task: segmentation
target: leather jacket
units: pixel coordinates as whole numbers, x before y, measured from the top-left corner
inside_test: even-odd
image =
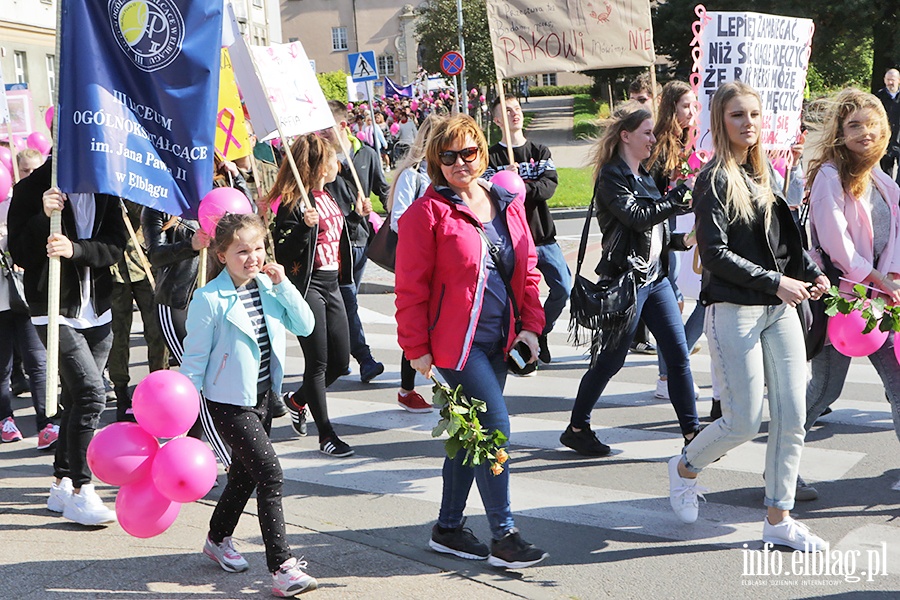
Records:
[[[199,252],[192,249],[192,237],[199,228],[198,221],[180,219],[172,226],[163,232],[163,226],[171,219],[170,215],[145,206],[141,216],[141,225],[148,250],[148,256],[156,278],[155,303],[181,310],[187,309],[197,284],[199,261]]]
[[[756,219],[749,223],[741,220],[730,221],[723,200],[726,196],[727,179],[724,171],[718,170],[714,182],[712,178],[713,168],[708,165],[699,175],[694,188],[693,202],[696,219],[696,233],[703,271],[700,298],[702,305],[708,305],[717,302],[727,302],[742,305],[779,305],[782,301],[776,295],[783,274],[796,279],[812,283],[822,273],[804,249],[799,231],[781,191],[773,185],[772,191],[776,199],[770,218],[777,219],[781,242],[787,249],[788,263],[783,273],[779,270],[761,208]],[[774,181],[770,164],[770,182]]]
[[[617,155],[603,166],[595,183],[594,198],[598,222],[602,232],[602,256],[595,270],[601,278],[613,278],[637,263],[645,263],[649,259],[652,232],[654,225],[663,224],[663,251],[660,256],[661,268],[658,273],[664,276],[667,271],[668,253],[664,249],[687,250],[683,234],[670,234],[667,221],[670,216],[690,212],[690,205],[684,199],[688,188],[681,184],[662,197],[652,178],[643,166],[640,167],[640,178],[636,177],[621,157]],[[636,280],[640,286],[646,273],[636,268]]]

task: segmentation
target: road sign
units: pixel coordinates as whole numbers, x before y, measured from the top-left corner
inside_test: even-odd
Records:
[[[374,51],[364,51],[366,52],[348,54],[348,59],[351,76],[354,82],[362,82],[376,80],[379,78]]]
[[[460,73],[463,69],[465,65],[464,59],[460,53],[456,51],[448,51],[441,57],[440,66],[440,70],[445,74],[449,76],[454,76]]]

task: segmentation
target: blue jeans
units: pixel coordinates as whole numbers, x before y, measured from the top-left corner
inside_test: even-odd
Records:
[[[677,415],[682,433],[687,434],[697,431],[700,427],[696,409],[687,343],[679,309],[670,281],[665,277],[658,281],[637,289],[637,314],[646,324],[656,339],[659,353],[665,356],[669,369],[668,387],[671,401]],[[599,354],[591,367],[582,378],[571,416],[571,426],[581,429],[589,425],[591,413],[609,381],[622,368],[640,319],[634,318],[630,329],[618,347],[608,348]]]
[[[689,351],[692,349],[699,339],[703,332],[704,319],[705,313],[705,307],[698,301],[693,311],[684,326],[686,342]],[[666,378],[668,375],[668,368],[662,354],[658,352],[658,365],[660,378]]]
[[[536,247],[538,261],[537,266],[549,288],[549,295],[544,304],[545,320],[545,326],[542,334],[546,335],[552,330],[556,321],[560,315],[569,297],[572,285],[571,273],[566,262],[560,246],[556,242]]]
[[[728,303],[716,303],[707,307],[706,335],[709,341],[712,366],[720,382],[722,417],[703,429],[684,450],[685,466],[697,473],[730,450],[758,436],[762,422],[765,383],[770,415],[765,466],[765,505],[783,510],[791,510],[794,505],[794,496],[805,432],[806,355],[804,337],[796,309],[783,304],[772,306],[745,306]]]
[[[489,462],[475,467],[463,465],[465,451],[459,451],[454,459],[445,458],[442,472],[443,478],[443,493],[438,519],[438,525],[445,528],[456,528],[461,522],[473,479],[477,484],[494,539],[501,539],[514,525],[510,504],[509,481],[510,462],[505,463],[503,472],[496,476],[491,473]],[[490,432],[496,429],[510,437],[509,415],[503,394],[507,372],[507,368],[502,341],[492,344],[474,343],[463,370],[438,369],[452,389],[461,384],[465,394],[483,401],[487,404],[487,411],[479,416],[481,424]]]
[[[8,310],[0,313],[0,420],[13,416],[10,385],[14,348],[18,349],[29,378],[29,384],[32,402],[36,415],[36,424],[38,432],[53,421],[45,415],[46,379],[46,352],[31,321],[29,316]]]
[[[350,285],[340,285],[340,292],[343,299],[349,327],[350,354],[360,363],[367,359],[371,358],[371,351],[365,340],[365,336],[358,313],[358,304],[357,297],[367,260],[366,247],[352,246],[353,259],[354,263],[353,279],[354,283]]]
[[[60,427],[54,462],[54,478],[70,477],[76,490],[91,481],[91,474],[86,458],[87,449],[97,427],[106,403],[106,397],[102,374],[107,362],[113,339],[110,324],[78,330],[67,325],[59,324],[59,372],[62,388],[60,399]],[[46,346],[47,325],[35,327],[42,341]]]
[[[812,378],[807,385],[806,394],[806,417],[805,430],[809,430],[825,409],[837,399],[843,388],[852,358],[843,355],[830,345],[826,345],[822,352],[812,360]],[[887,398],[891,405],[892,415],[896,434],[900,437],[900,367],[894,354],[894,337],[891,333],[883,346],[868,357],[882,381]]]

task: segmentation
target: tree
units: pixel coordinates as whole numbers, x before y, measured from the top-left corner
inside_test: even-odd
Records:
[[[339,70],[330,72],[316,74],[320,86],[327,100],[337,100],[342,102],[346,102],[348,98],[347,81],[348,73]]]
[[[456,0],[429,0],[417,9],[416,34],[423,57],[422,65],[430,74],[440,71],[440,58],[446,51],[459,50]],[[485,0],[462,0],[463,14],[463,35],[465,46],[465,69],[467,82],[470,86],[487,87],[494,83],[496,79]]]

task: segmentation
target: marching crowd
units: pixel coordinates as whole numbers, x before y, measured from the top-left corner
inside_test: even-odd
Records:
[[[575,329],[586,327],[592,354],[560,443],[583,456],[606,456],[612,451],[591,428],[591,413],[644,326],[657,342],[660,374],[656,395],[670,400],[685,446],[668,464],[671,509],[684,524],[698,520],[701,471],[759,433],[765,404],[769,417],[762,540],[811,553],[826,543],[789,514],[796,500],[813,500],[818,493],[799,476],[805,433],[841,392],[851,360],[829,344],[811,351],[800,309],[820,300],[833,284],[847,294],[859,282],[890,303],[900,303],[900,188],[892,176],[900,155],[900,72],[890,69],[877,96],[850,88],[816,103],[815,143],[799,134],[782,170],[776,170],[761,145],[762,103],[756,90],[740,82],[723,84],[709,107],[713,153],[702,169],[693,162],[690,133],[698,101],[688,85],[674,80],[658,90],[644,80],[631,88],[633,99],[615,108],[590,158],[596,180],[584,232],[596,221],[604,237],[595,276],[583,275],[584,237],[574,278],[559,246],[548,201],[560,183],[549,148],[525,138],[523,109],[511,94],[494,100],[487,113],[504,134],[489,148],[481,126],[467,114],[449,114],[444,99],[381,102],[374,112],[331,101],[337,128],[296,138],[289,149],[304,186],[299,186],[286,160],[270,188],[264,191],[245,166],[218,159],[213,183],[243,190],[253,213],[222,216],[212,237],[195,222],[100,194],[65,194],[51,186],[51,162],[31,151],[18,154],[20,180],[0,206],[0,239],[6,276],[0,284],[0,415],[3,443],[23,439],[13,419],[10,383],[16,353],[28,374],[40,449],[55,451],[48,509],[87,526],[116,520],[95,491],[85,453],[106,405],[105,369],[117,398],[116,420],[132,420],[128,351],[133,303],[142,313],[151,371],[177,366],[202,394],[200,419],[188,434],[208,441],[228,473],[202,551],[227,572],[249,569],[230,538],[254,490],[274,595],[294,596],[318,585],[287,545],[282,507],[283,472],[268,436],[273,419],[289,414],[294,432],[306,437],[311,415],[322,453],[338,458],[355,454],[329,419],[327,389],[357,361],[364,384],[385,372],[367,344],[356,301],[373,235],[371,193],[383,202],[396,243],[395,279],[397,338],[403,353],[398,404],[413,413],[433,408],[415,389],[416,374],[439,377],[487,404],[481,425],[513,437],[503,391],[508,373],[533,374],[537,362],[552,362],[547,338],[569,301]],[[442,503],[428,543],[435,551],[511,569],[533,566],[549,555],[520,534],[510,508],[510,470],[468,465],[462,452],[444,460]],[[48,258],[61,258],[59,367],[62,390],[59,415],[45,414]],[[689,358],[702,332],[707,337],[713,377],[713,421],[702,427]],[[900,372],[891,337],[869,358],[881,379],[900,437]],[[287,332],[297,336],[303,352],[302,386],[282,396]],[[466,500],[475,482],[491,527],[489,545],[465,525]],[[682,260],[695,262],[700,297],[685,323],[684,304]],[[62,234],[49,235],[51,213],[62,213]],[[509,171],[521,177],[523,189],[503,184]],[[538,293],[541,277],[550,289],[543,303]],[[405,147],[392,157],[388,139]],[[392,186],[385,179],[386,167],[395,167]],[[198,289],[201,269],[210,283]]]

